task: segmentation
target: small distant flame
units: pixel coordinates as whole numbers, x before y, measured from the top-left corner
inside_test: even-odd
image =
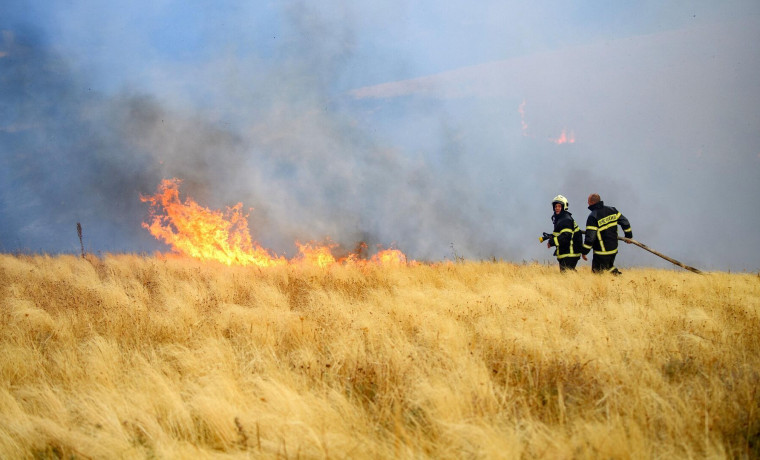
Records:
[[[321,244],[311,242],[303,244],[296,242],[299,252],[298,256],[290,260],[272,253],[252,240],[247,223],[248,215],[242,212],[242,203],[238,203],[222,212],[203,207],[189,197],[182,201],[179,196],[180,180],[175,178],[162,180],[155,195],[140,197],[141,201],[150,203],[151,222],[141,224],[155,237],[171,246],[174,252],[202,260],[212,260],[231,265],[255,266],[264,267],[301,264],[323,268],[339,263],[350,264],[360,264],[373,263],[386,266],[399,266],[408,264],[406,256],[398,249],[388,249],[380,250],[367,261],[364,253],[368,245],[362,242],[357,246],[356,251],[337,260],[332,251],[339,245],[333,243]]]
[[[520,113],[521,119],[522,135],[524,136],[528,136],[528,131],[527,133],[528,127],[527,123],[525,120],[525,110],[526,102],[527,101],[523,100],[518,109],[519,113]]]
[[[568,131],[565,129],[563,129],[560,136],[555,139],[549,139],[553,142],[559,145],[568,143],[569,144],[575,143],[575,136],[573,131]]]
[[[575,136],[573,131],[568,131],[567,129],[563,129],[559,137],[557,138],[548,138],[549,141],[559,145],[562,144],[570,144],[575,143]],[[534,136],[530,135],[528,131],[528,124],[526,120],[526,100],[523,100],[521,104],[519,105],[518,110],[521,120],[521,124],[522,136],[527,137],[534,138]]]

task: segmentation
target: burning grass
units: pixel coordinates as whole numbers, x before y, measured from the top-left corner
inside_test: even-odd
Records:
[[[231,265],[266,267],[290,265],[300,265],[323,268],[338,264],[355,266],[368,264],[390,266],[398,266],[417,263],[406,259],[405,253],[393,248],[380,249],[367,258],[367,244],[361,241],[353,252],[341,250],[338,244],[330,242],[329,237],[325,243],[309,242],[305,243],[295,242],[299,255],[289,260],[259,245],[253,238],[249,230],[247,216],[242,210],[242,202],[223,210],[213,210],[200,205],[191,198],[180,199],[179,187],[182,181],[175,178],[163,180],[154,196],[141,196],[140,200],[150,204],[151,222],[142,224],[152,235],[170,246],[174,254],[191,257],[203,261],[213,261]],[[78,231],[81,239],[81,228],[78,223]],[[335,252],[343,254],[336,257]]]
[[[308,266],[240,267],[182,259],[161,260],[124,254],[95,258],[0,255],[0,348],[0,458],[69,457],[184,457],[523,458],[758,457],[760,448],[760,275],[713,273],[702,276],[676,271],[634,269],[617,278],[592,275],[587,269],[561,276],[554,266],[483,263],[401,266],[335,265],[325,270]]]

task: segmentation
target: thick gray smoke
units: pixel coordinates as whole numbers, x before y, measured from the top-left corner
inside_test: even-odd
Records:
[[[125,250],[141,238],[139,226],[135,227],[135,219],[142,211],[138,202],[128,197],[148,188],[161,176],[153,170],[150,156],[136,149],[122,130],[120,117],[130,116],[126,101],[106,99],[88,90],[86,83],[74,76],[64,61],[46,49],[45,42],[32,30],[3,30],[0,95],[3,106],[0,124],[2,186],[0,190],[2,221],[0,228],[0,249],[7,251],[23,250],[56,252],[72,250],[79,243],[72,236],[76,222],[81,221],[87,234],[103,249]]]
[[[587,194],[599,192],[607,204],[616,206],[631,220],[636,238],[683,262],[713,269],[756,270],[760,265],[760,240],[745,236],[760,225],[760,215],[755,210],[760,190],[760,55],[749,43],[760,43],[760,20],[757,16],[724,24],[703,25],[600,44],[577,46],[557,51],[464,68],[427,77],[393,82],[357,89],[351,94],[368,103],[387,104],[389,100],[416,99],[439,101],[445,113],[463,115],[449,122],[461,131],[462,149],[477,166],[466,181],[474,187],[470,194],[480,205],[508,197],[494,226],[510,242],[525,242],[525,247],[510,247],[505,253],[540,258],[541,247],[528,248],[525,236],[537,227],[548,225],[550,199],[558,193],[570,198],[571,210],[583,228],[588,212],[585,208]],[[666,262],[633,247],[623,247],[622,264],[671,266]],[[559,145],[549,142],[565,128],[571,128],[576,143]],[[425,113],[422,109],[406,109],[404,113]],[[520,111],[522,126],[515,119]]]
[[[250,219],[253,239],[278,253],[294,255],[294,242],[329,238],[351,249],[360,240],[373,247],[395,245],[416,258],[439,259],[457,254],[464,256],[503,256],[504,244],[479,227],[489,224],[489,211],[478,203],[480,198],[454,139],[442,138],[440,159],[411,155],[378,140],[357,124],[342,103],[330,98],[332,80],[340,77],[341,64],[350,50],[350,31],[340,27],[336,37],[324,36],[335,24],[324,24],[301,12],[293,17],[294,40],[285,47],[286,63],[263,76],[237,61],[219,61],[214,79],[237,104],[222,121],[199,111],[180,111],[164,106],[155,96],[124,90],[113,97],[90,90],[87,80],[45,42],[45,36],[29,29],[6,30],[3,45],[1,99],[6,107],[0,129],[3,174],[0,249],[10,251],[76,252],[79,244],[75,231],[76,222],[82,222],[87,250],[139,252],[165,248],[140,226],[147,217],[147,205],[138,200],[141,194],[153,194],[162,178],[177,177],[183,180],[181,191],[214,210],[240,201],[252,209]],[[252,89],[242,87],[229,76],[242,72],[251,76]],[[327,38],[317,43],[310,38],[315,34]]]
[[[148,217],[148,207],[139,196],[154,193],[162,178],[182,178],[181,193],[214,210],[240,203],[250,210],[251,237],[280,255],[293,256],[296,242],[330,239],[351,250],[357,242],[397,247],[418,260],[467,259],[551,260],[551,252],[537,242],[542,231],[550,231],[550,198],[560,193],[569,197],[576,220],[586,223],[585,196],[594,191],[628,216],[638,239],[684,262],[705,269],[758,269],[760,243],[743,235],[760,225],[754,206],[760,162],[758,56],[736,44],[760,38],[750,29],[706,50],[703,41],[720,34],[674,36],[662,42],[655,38],[503,61],[419,79],[365,86],[356,52],[360,42],[350,8],[317,10],[297,1],[290,5],[266,55],[240,57],[236,49],[222,49],[191,63],[158,69],[149,76],[150,84],[94,89],[86,67],[54,45],[43,30],[5,24],[0,49],[0,251],[78,252],[75,223],[82,224],[88,252],[149,252],[169,249],[140,226]],[[670,266],[634,247],[624,248],[619,265]],[[560,145],[550,142],[564,129],[572,130],[577,142]],[[663,42],[672,46],[660,54]]]

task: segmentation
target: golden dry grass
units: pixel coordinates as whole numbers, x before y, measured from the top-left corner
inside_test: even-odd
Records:
[[[760,455],[760,278],[757,274],[710,273],[702,276],[680,271],[629,269],[620,277],[592,275],[586,266],[577,273],[560,274],[555,266],[475,262],[395,268],[245,268],[127,255],[94,258],[0,255],[0,458],[751,458]]]

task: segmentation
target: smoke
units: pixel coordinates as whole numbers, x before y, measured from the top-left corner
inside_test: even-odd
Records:
[[[698,268],[758,267],[759,243],[749,243],[754,252],[732,245],[715,226],[692,225],[739,216],[741,228],[755,228],[758,219],[735,212],[735,206],[752,205],[746,196],[757,195],[757,92],[717,91],[716,87],[756,88],[757,57],[736,51],[757,37],[747,31],[710,48],[709,33],[695,43],[692,35],[676,33],[666,41],[657,36],[620,43],[575,47],[406,80],[412,64],[399,57],[389,70],[370,67],[385,79],[402,78],[382,85],[366,75],[367,47],[362,28],[368,24],[352,5],[335,2],[318,8],[303,2],[289,2],[273,21],[249,25],[245,11],[208,12],[207,21],[225,30],[255,30],[247,41],[196,37],[213,45],[196,55],[169,39],[151,47],[141,35],[109,34],[112,23],[101,26],[107,54],[133,56],[129,62],[145,62],[141,71],[117,61],[108,73],[56,41],[55,30],[7,25],[0,47],[0,219],[0,251],[79,252],[75,224],[81,221],[87,251],[146,252],[168,249],[140,226],[149,214],[139,195],[153,194],[162,178],[182,178],[181,192],[214,210],[241,202],[248,211],[253,239],[280,255],[293,256],[296,242],[329,239],[351,249],[359,241],[382,246],[394,245],[418,260],[470,259],[551,260],[551,252],[536,242],[539,234],[550,229],[550,199],[559,193],[569,197],[576,220],[585,223],[585,196],[595,191],[631,219],[635,235],[647,244]],[[625,249],[620,264],[667,266],[648,255]],[[715,197],[723,185],[733,200],[727,211]],[[65,30],[89,30],[81,24],[61,21]],[[393,23],[397,16],[377,10],[384,22]],[[683,228],[700,228],[699,233],[682,238]],[[715,52],[716,61],[705,63],[705,56]],[[394,60],[381,52],[383,66]],[[556,144],[564,131],[567,142]]]
[[[76,222],[82,221],[85,233],[99,227],[100,238],[111,239],[111,244],[134,239],[137,229],[130,228],[127,216],[139,213],[138,204],[124,197],[155,181],[151,176],[148,158],[133,150],[127,140],[121,136],[113,112],[116,103],[91,92],[72,75],[66,62],[47,50],[44,43],[33,30],[4,31],[0,99],[3,103],[0,137],[2,154],[3,185],[0,191],[3,221],[1,238],[3,250],[42,250],[47,251],[70,250],[76,246],[73,236]]]
[[[760,241],[744,238],[744,230],[760,226],[754,203],[760,191],[756,177],[760,169],[756,153],[760,148],[760,136],[750,128],[760,126],[760,64],[759,55],[745,45],[759,40],[757,18],[749,18],[728,23],[696,26],[620,40],[578,46],[453,70],[439,74],[354,89],[351,95],[367,104],[406,104],[409,99],[437,100],[448,114],[465,114],[454,123],[464,135],[463,151],[490,156],[474,161],[483,174],[502,171],[505,183],[484,182],[481,177],[470,184],[506,191],[513,200],[503,206],[508,219],[498,215],[496,228],[505,230],[508,242],[522,239],[542,225],[548,226],[549,202],[558,192],[569,197],[576,220],[585,225],[587,194],[597,191],[608,204],[616,206],[631,220],[636,238],[699,267],[727,269],[753,269],[759,267]],[[669,266],[650,255],[624,247],[621,264]],[[527,243],[516,251],[519,256],[540,259],[543,247],[528,248]],[[560,131],[572,132],[574,142],[551,146]],[[427,109],[404,109],[407,114],[425,113]]]
[[[473,174],[457,141],[457,129],[432,119],[431,134],[442,137],[440,155],[409,153],[372,135],[353,118],[350,105],[334,86],[343,76],[352,52],[352,30],[344,25],[345,16],[327,18],[305,8],[288,9],[289,20],[277,64],[268,66],[265,72],[255,71],[261,62],[220,57],[200,69],[204,81],[214,83],[214,99],[201,107],[126,87],[113,94],[95,91],[71,61],[56,51],[39,30],[17,29],[5,32],[1,98],[7,108],[0,133],[3,151],[2,249],[73,253],[79,249],[73,228],[81,221],[87,250],[142,252],[163,248],[140,226],[148,211],[138,196],[152,193],[162,177],[182,178],[182,191],[208,207],[218,208],[240,202],[250,209],[251,229],[255,240],[281,254],[294,251],[294,242],[329,238],[351,249],[359,240],[373,245],[396,246],[418,259],[438,259],[458,254],[467,257],[499,240],[473,228],[490,224],[490,211],[479,204],[478,192],[470,189]],[[480,255],[493,254],[494,245]],[[241,85],[241,74],[250,79]]]

